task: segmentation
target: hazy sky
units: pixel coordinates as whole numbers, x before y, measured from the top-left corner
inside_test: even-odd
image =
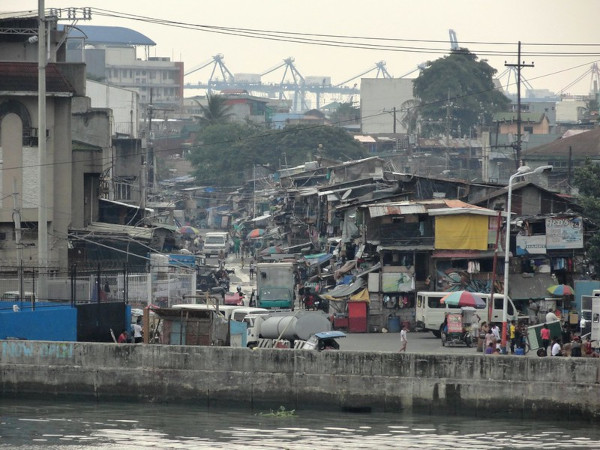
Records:
[[[303,37],[310,40],[325,39],[352,45],[391,46],[395,49],[362,49],[258,39],[174,27],[127,19],[112,18],[93,12],[91,21],[79,23],[89,25],[111,25],[132,28],[146,35],[158,44],[151,51],[151,56],[167,56],[184,61],[187,71],[209,61],[213,55],[221,53],[228,68],[234,73],[261,73],[281,63],[284,58],[293,57],[302,76],[330,76],[335,85],[375,66],[376,62],[383,60],[390,74],[399,77],[417,68],[418,64],[439,58],[450,49],[448,29],[455,30],[459,44],[486,59],[500,74],[505,70],[504,62],[516,63],[517,42],[522,40],[522,50],[536,55],[523,54],[522,61],[535,64],[534,68],[523,69],[523,75],[535,89],[559,91],[584,74],[594,62],[600,60],[600,35],[598,28],[600,0],[507,0],[499,1],[477,0],[373,0],[369,1],[349,0],[295,0],[219,0],[210,2],[199,0],[103,0],[71,1],[46,0],[46,7],[88,6],[94,8],[189,24],[260,30],[264,33],[278,31],[311,34]],[[0,11],[37,9],[37,0],[23,0],[19,2],[0,0]],[[591,76],[587,75],[568,92],[585,95],[589,91]],[[211,71],[207,68],[186,77],[186,82],[207,81]],[[264,77],[263,81],[279,82],[284,72],[280,70]],[[556,53],[588,53],[577,57],[556,56]],[[319,37],[314,34],[356,37],[347,39]],[[386,41],[378,39],[365,40],[360,37],[397,39]],[[433,49],[407,51],[405,47]],[[491,51],[501,55],[482,55]],[[413,42],[405,40],[422,40],[427,42]],[[588,44],[566,46],[557,44]]]

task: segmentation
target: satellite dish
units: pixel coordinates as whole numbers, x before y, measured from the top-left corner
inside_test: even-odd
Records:
[[[348,189],[342,196],[342,200],[343,200],[347,199],[350,195],[352,191],[352,189]]]

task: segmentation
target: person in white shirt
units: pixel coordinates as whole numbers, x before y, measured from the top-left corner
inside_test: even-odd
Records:
[[[501,341],[500,340],[500,332],[499,328],[497,324],[494,324],[491,329],[492,334],[493,334],[496,339],[497,342]]]
[[[553,356],[562,356],[561,347],[556,338],[555,338],[552,345],[551,354]]]
[[[406,352],[407,342],[407,334],[408,330],[406,326],[401,330],[400,334],[401,346],[399,352],[405,351],[403,352]]]
[[[559,321],[559,319],[555,314],[551,308],[546,315],[546,321],[544,322],[549,323]]]
[[[132,325],[132,327],[134,343],[141,343],[143,340],[142,330],[142,326],[140,325],[140,321],[139,321]]]

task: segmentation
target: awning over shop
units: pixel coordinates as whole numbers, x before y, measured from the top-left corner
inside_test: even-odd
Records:
[[[249,220],[249,222],[259,222],[265,220],[266,220],[272,216],[268,213],[261,216],[259,216]]]
[[[547,290],[548,287],[556,283],[556,282],[549,273],[538,273],[531,276],[522,276],[525,274],[509,274],[509,295],[512,300],[530,300],[528,299],[539,300],[547,297],[551,297]]]
[[[306,261],[312,266],[320,265],[328,261],[333,258],[333,255],[329,253],[319,253],[321,254],[317,254],[307,255],[305,257]]]
[[[493,250],[488,251],[468,250],[443,250],[433,252],[432,257],[435,258],[469,259],[493,258],[494,254]],[[498,257],[504,257],[504,252],[500,251],[498,253]]]
[[[359,292],[355,294],[350,297],[349,301],[354,302],[365,302],[370,303],[370,299],[368,289],[366,288],[364,289],[363,289]]]
[[[368,269],[358,274],[357,273],[357,277],[361,277],[370,273],[378,271],[381,269],[381,263],[379,262],[377,263]]]
[[[339,285],[332,289],[320,295],[324,298],[331,300],[335,300],[344,298],[352,295],[365,287],[365,282],[363,278],[357,278],[356,281],[348,285]]]

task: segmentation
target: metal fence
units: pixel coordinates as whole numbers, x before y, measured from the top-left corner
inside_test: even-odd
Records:
[[[121,270],[97,268],[94,272],[89,270],[79,271],[75,265],[69,271],[49,270],[46,277],[48,297],[43,299],[33,295],[37,290],[41,271],[33,269],[9,271],[5,269],[0,277],[0,299],[5,301],[21,299],[27,301],[34,299],[38,302],[46,301],[76,304],[96,302],[123,302],[135,306],[144,307],[151,304],[162,307],[169,307],[175,304],[192,302],[196,289],[196,273],[162,272],[130,273],[126,268]]]

